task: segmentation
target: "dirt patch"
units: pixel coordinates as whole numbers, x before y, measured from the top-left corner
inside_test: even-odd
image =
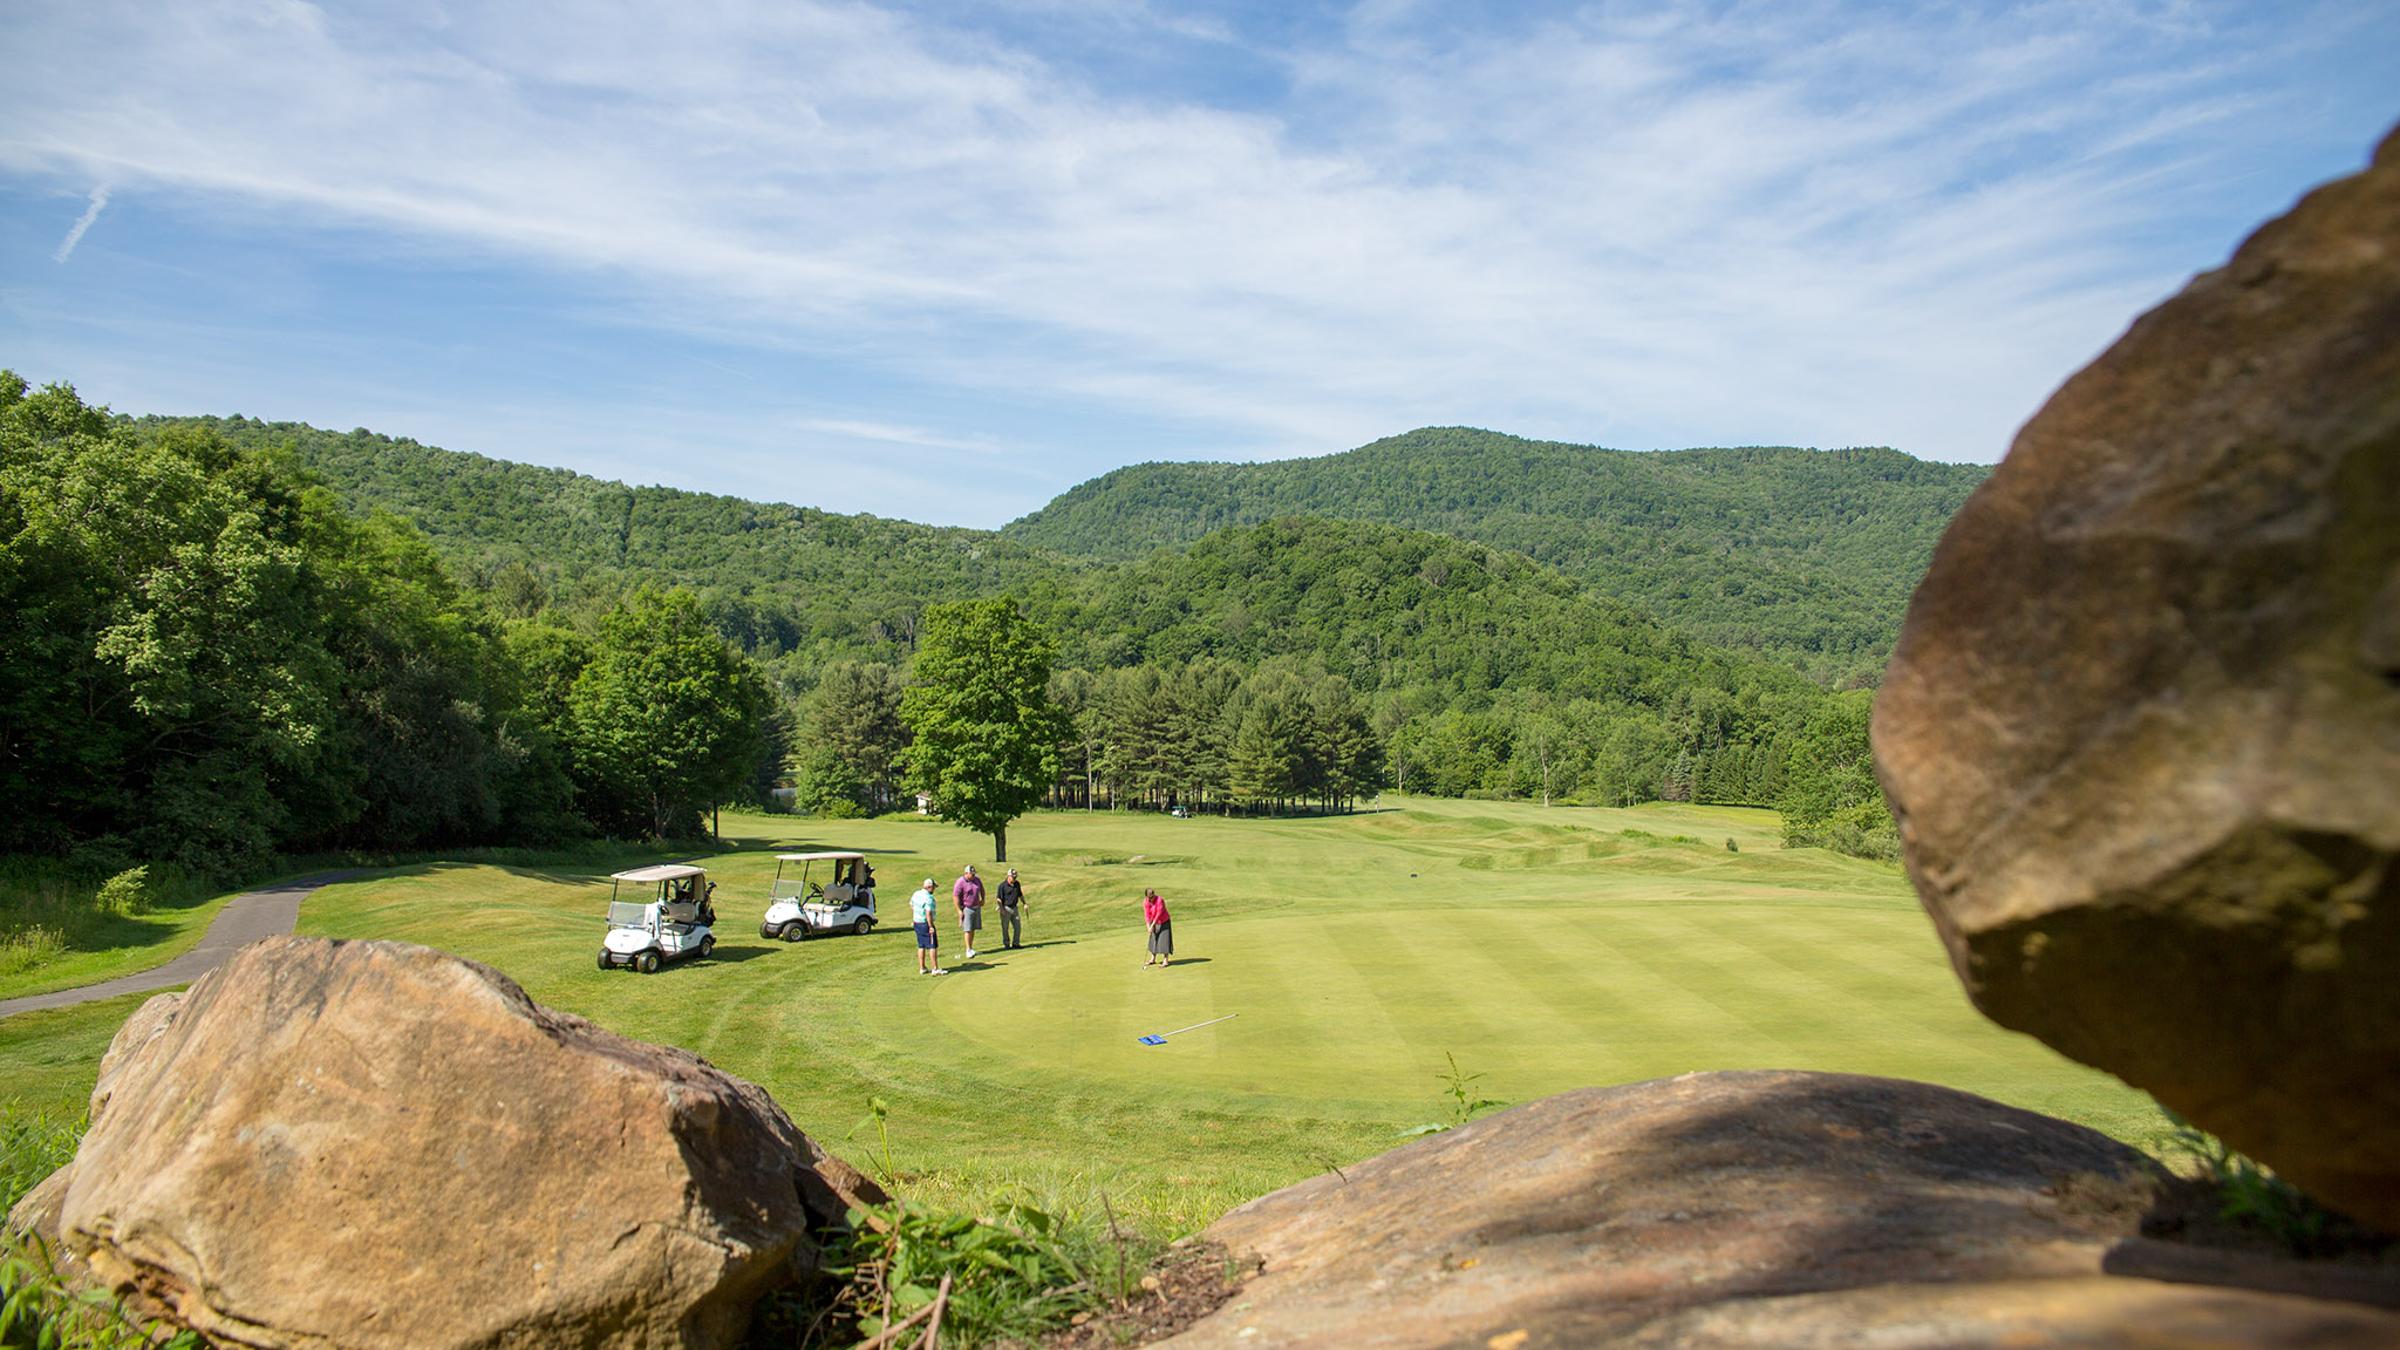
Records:
[[[1143,1278],[1142,1287],[1125,1305],[1079,1316],[1077,1322],[1043,1340],[1044,1350],[1118,1350],[1122,1347],[1145,1345],[1175,1334],[1214,1311],[1241,1288],[1257,1267],[1237,1260],[1217,1243],[1192,1240],[1172,1247]]]

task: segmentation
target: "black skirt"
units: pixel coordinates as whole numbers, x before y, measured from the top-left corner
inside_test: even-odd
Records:
[[[1173,952],[1172,921],[1158,925],[1151,929],[1148,941],[1148,951],[1152,956],[1171,956]]]

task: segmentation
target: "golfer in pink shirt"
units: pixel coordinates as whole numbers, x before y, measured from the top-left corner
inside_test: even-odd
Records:
[[[959,913],[966,958],[973,959],[977,954],[975,948],[976,937],[981,928],[984,891],[982,882],[972,865],[967,865],[953,887],[953,897]]]
[[[1143,913],[1148,932],[1148,949],[1150,954],[1145,964],[1164,968],[1171,963],[1173,944],[1171,916],[1165,902],[1154,889],[1146,889],[1143,902]]]

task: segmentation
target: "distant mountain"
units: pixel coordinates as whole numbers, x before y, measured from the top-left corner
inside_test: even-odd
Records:
[[[1532,440],[1470,428],[1428,428],[1325,457],[1252,464],[1150,463],[1124,468],[1082,484],[1002,530],[1012,540],[1096,559],[1123,559],[1190,542],[1218,529],[1295,515],[1373,521],[1458,536],[1527,555],[1714,644],[1756,647],[1825,680],[1876,669],[1890,649],[1910,595],[1946,522],[1990,469],[1922,461],[1891,449],[1810,450],[1768,447],[1632,452]]]
[[[1509,690],[1665,707],[1683,687],[1799,692],[1785,665],[1709,643],[1529,558],[1440,534],[1366,522],[1286,519],[1221,530],[1173,551],[1098,563],[997,534],[609,481],[432,447],[408,439],[243,418],[140,418],[139,429],[202,428],[242,447],[288,454],[353,511],[388,511],[416,522],[459,575],[507,613],[597,611],[634,583],[679,584],[697,590],[721,631],[807,686],[812,662],[837,658],[903,661],[912,649],[916,616],[930,602],[1013,592],[1061,638],[1065,663],[1096,669],[1217,657],[1247,664],[1278,656],[1315,656],[1366,691],[1416,689],[1472,698]]]
[[[982,532],[657,487],[634,487],[565,470],[509,462],[359,430],[341,434],[299,423],[208,417],[137,419],[137,429],[202,428],[244,448],[285,451],[353,511],[388,511],[415,521],[467,583],[492,593],[504,613],[605,605],[632,584],[683,585],[699,592],[725,635],[766,657],[796,653],[896,660],[911,650],[915,618],[928,599],[954,599],[1030,589],[1078,569],[1051,551]]]

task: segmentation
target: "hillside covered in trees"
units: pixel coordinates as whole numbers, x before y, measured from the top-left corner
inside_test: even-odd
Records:
[[[196,423],[136,426],[86,406],[64,385],[37,391],[0,369],[0,782],[10,806],[0,825],[0,852],[74,857],[101,868],[170,861],[202,874],[228,875],[295,851],[546,841],[583,833],[689,835],[707,808],[736,794],[770,753],[774,693],[753,665],[714,632],[690,594],[635,587],[580,615],[574,628],[497,617],[487,595],[459,584],[425,534],[394,513],[354,513],[280,457],[244,450]]]
[[[410,520],[431,537],[464,583],[487,594],[506,618],[603,608],[634,583],[690,588],[718,630],[757,655],[901,659],[914,647],[914,624],[927,599],[983,596],[1027,588],[1068,570],[1054,553],[991,534],[657,487],[634,487],[568,471],[497,460],[361,430],[345,433],[239,417],[149,418],[131,422],[144,434],[185,426],[249,451],[286,456],[351,511],[387,511]]]
[[[1252,464],[1150,463],[1123,468],[1083,484],[1003,529],[1006,537],[1080,556],[1118,560],[1192,542],[1217,529],[1298,515],[1381,522],[1477,540],[1555,566],[1595,588],[1718,645],[1757,647],[1829,684],[1879,669],[1942,526],[1989,470],[1985,466],[1930,463],[1887,449],[1812,450],[1759,448],[1632,452],[1533,440],[1468,428],[1430,428],[1382,440],[1338,455]]]
[[[688,587],[697,614],[763,671],[777,697],[752,789],[787,780],[817,809],[887,810],[897,801],[909,732],[897,712],[928,605],[1007,593],[1057,643],[1058,801],[1205,804],[1343,802],[1391,784],[1428,792],[1623,802],[1659,797],[1765,805],[1788,792],[1793,746],[1810,743],[1830,697],[1783,649],[1711,641],[1525,549],[1373,521],[1292,514],[1216,530],[1167,549],[1116,548],[1111,559],[1078,558],[1023,539],[660,488],[637,488],[376,435],[239,419],[118,419],[135,439],[200,436],[310,482],[351,512],[408,519],[514,649],[538,655],[580,634],[584,649],[640,586]],[[1858,460],[1897,476],[1904,504],[1881,501],[1873,474],[1857,474],[1844,510],[1859,520],[1906,513],[1942,471],[1891,452],[1693,452],[1726,482],[1622,511],[1684,541],[1641,545],[1659,559],[1678,556],[1687,593],[1751,594],[1688,522],[1748,519],[1790,559],[1838,559],[1857,551],[1839,537],[1807,542],[1802,521],[1763,502],[1737,508],[1745,483],[1813,481],[1809,466]],[[1802,590],[1781,622],[1806,629],[1826,596]],[[1830,811],[1856,798],[1863,739]]]

